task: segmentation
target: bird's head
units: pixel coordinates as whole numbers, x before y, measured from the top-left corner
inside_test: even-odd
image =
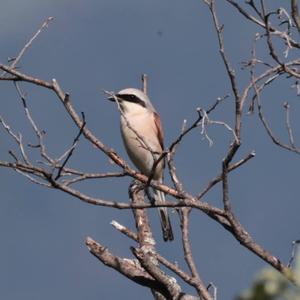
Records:
[[[143,110],[148,110],[155,111],[152,105],[148,96],[142,91],[138,89],[132,88],[127,88],[118,92],[113,96],[108,97],[109,100],[114,102],[117,100],[120,105],[120,107],[124,113],[133,112],[137,112]]]

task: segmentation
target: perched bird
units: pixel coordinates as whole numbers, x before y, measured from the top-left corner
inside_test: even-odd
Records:
[[[121,133],[126,150],[131,160],[141,173],[149,177],[153,168],[154,163],[160,156],[164,148],[163,143],[163,132],[160,118],[150,101],[147,95],[141,90],[133,88],[128,88],[120,91],[112,97],[111,95],[108,99],[112,101],[117,101],[121,112],[120,121]],[[164,206],[159,208],[160,219],[163,235],[163,239],[166,241],[170,241],[174,239],[171,225],[167,210]],[[163,182],[164,160],[162,159],[156,166],[152,178],[162,183]],[[157,204],[165,202],[165,196],[163,192],[153,189],[154,199]]]

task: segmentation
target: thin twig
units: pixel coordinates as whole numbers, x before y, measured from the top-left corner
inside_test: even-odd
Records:
[[[261,5],[262,9],[262,14],[264,18],[266,32],[267,38],[267,42],[269,49],[271,57],[275,60],[278,64],[283,65],[283,61],[282,63],[281,61],[275,50],[271,37],[269,21],[269,19],[271,15],[270,13],[267,14],[264,0],[260,0]]]
[[[254,11],[260,18],[262,20],[263,20],[263,16],[260,10],[258,9],[254,0],[247,0],[246,2]]]
[[[264,115],[262,108],[260,97],[261,92],[266,86],[270,84],[282,74],[281,69],[279,69],[274,73],[276,74],[271,76],[258,87],[257,82],[264,78],[261,76],[255,77],[254,70],[254,66],[251,66],[250,75],[251,73],[251,85],[254,91],[254,94],[252,98],[252,103],[257,102],[258,112],[259,117],[267,133],[275,144],[283,148],[296,153],[300,155],[300,149],[294,146],[294,141],[293,136],[291,130],[288,107],[285,107],[286,111],[286,123],[288,131],[290,142],[292,141],[291,145],[284,144],[275,136]],[[252,54],[252,59],[256,58],[255,57],[255,51],[253,47]],[[244,103],[245,98],[241,101]],[[244,91],[243,97],[246,95]],[[273,69],[269,69],[268,72]]]
[[[198,110],[197,109],[198,116],[196,120],[188,127],[184,126],[184,130],[183,131],[182,129],[180,134],[170,145],[167,152],[174,152],[175,148],[176,150],[177,145],[179,145],[183,138],[193,130],[201,125],[201,121],[203,116],[200,114]],[[223,97],[218,97],[214,103],[212,105],[206,112],[207,115],[214,111],[219,104],[229,96],[230,95],[226,95]]]
[[[23,159],[25,163],[29,164],[29,158],[26,153],[24,147],[22,137],[22,136],[19,132],[19,135],[13,132],[9,125],[5,122],[3,118],[0,115],[0,122],[9,135],[13,138],[18,145]]]
[[[300,20],[298,6],[298,1],[296,0],[291,0],[291,6],[292,16],[298,31],[300,34]]]
[[[233,6],[247,19],[262,27],[264,27],[264,23],[253,16],[244,9],[235,1],[231,0],[225,0]]]
[[[265,29],[266,27],[264,20],[264,18],[261,11],[259,11],[255,4],[254,0],[249,0],[245,2],[250,5],[260,18],[262,20],[259,20],[246,12],[236,1],[230,0],[225,0],[237,9],[243,16],[257,25]],[[271,26],[271,24],[270,23],[269,28],[269,29],[272,34],[277,36],[283,39],[288,44],[292,47],[294,47],[300,49],[300,44],[296,41],[290,36],[285,32],[278,30],[275,28]]]
[[[49,23],[55,18],[52,17],[48,17],[43,23],[36,33],[34,34],[21,50],[20,52],[15,59],[14,59],[12,64],[11,64],[10,68],[14,69],[19,61],[26,51],[31,45],[33,42],[38,36],[42,31],[44,28],[48,27]],[[6,74],[5,70],[1,75],[2,76],[4,76]]]
[[[53,90],[53,86],[52,84],[40,79],[32,77],[20,72],[13,69],[9,66],[2,64],[0,64],[0,69],[15,76],[18,79],[13,79],[13,81],[23,81],[28,82]]]
[[[39,129],[32,116],[31,115],[30,111],[28,108],[26,99],[25,94],[21,91],[20,84],[19,86],[18,82],[14,82],[15,87],[20,98],[22,102],[22,105],[24,109],[25,115],[33,129],[33,130],[36,135],[39,142],[38,147],[39,145],[40,152],[42,157],[48,162],[53,164],[54,162],[47,153],[45,145],[43,141],[44,133],[44,131]]]
[[[278,19],[283,20],[279,25],[280,26],[284,24],[287,24],[287,35],[289,35],[292,33],[290,32],[293,25],[292,20],[292,19],[289,14],[286,10],[285,8],[281,7],[277,10]]]
[[[187,122],[185,119],[182,126],[180,135],[173,141],[167,149],[167,150],[163,151],[159,157],[158,157],[153,165],[152,169],[148,178],[147,187],[154,176],[154,172],[158,164],[167,156],[167,160],[169,167],[169,172],[172,180],[176,189],[179,191],[183,189],[176,183],[179,182],[179,181],[176,174],[175,169],[172,165],[172,161],[176,151],[177,146],[179,145],[184,137],[194,129],[200,126],[201,124],[202,116],[197,109],[198,117],[188,128],[187,126]],[[211,107],[207,110],[207,114],[211,113],[221,102],[229,96],[230,95],[227,95],[223,97],[218,97]]]
[[[211,287],[213,290],[213,300],[217,300],[217,286],[213,283],[211,281],[207,287],[208,291]]]
[[[193,207],[212,214],[212,215],[216,215],[225,216],[224,211],[205,202],[200,202],[193,198],[186,198],[186,199],[174,202],[175,201],[167,201],[164,203],[154,203],[156,204],[147,203],[135,205],[136,204],[130,204],[126,202],[121,202],[105,200],[94,197],[89,196],[85,194],[62,183],[53,180],[52,174],[48,172],[44,169],[36,166],[26,164],[19,161],[17,160],[15,163],[0,161],[0,167],[4,167],[9,168],[16,170],[20,170],[34,175],[42,178],[48,180],[52,187],[65,192],[84,202],[94,205],[97,205],[107,207],[112,207],[120,209],[144,208],[167,207],[175,208],[178,207]],[[167,190],[161,189],[163,191],[167,193],[171,191],[172,189]],[[159,188],[159,185],[155,185],[154,188]],[[178,192],[174,190],[175,194]]]
[[[203,190],[202,192],[197,195],[197,197],[200,201],[206,193],[216,184],[222,180],[222,174],[220,174],[215,177],[215,178],[211,180]],[[255,156],[255,152],[253,150],[252,152],[247,155],[247,156],[236,163],[234,164],[230,164],[228,168],[228,172],[230,172],[236,169],[247,162],[248,161]]]
[[[267,38],[267,43],[271,57],[280,65],[282,66],[284,72],[285,72],[297,78],[300,78],[300,76],[299,72],[294,70],[290,68],[282,61],[277,53],[276,53],[274,45],[272,41],[271,35],[271,31],[270,27],[269,20],[271,13],[267,13],[264,0],[261,0],[262,12],[262,13],[264,17],[266,34]],[[288,48],[291,47],[291,43],[289,40],[288,44]],[[286,49],[285,54],[286,57],[289,49]]]
[[[300,240],[296,240],[292,241],[292,251],[290,259],[288,263],[287,267],[291,267],[292,264],[295,258],[295,256],[297,252],[298,247],[300,243]]]
[[[112,207],[120,209],[143,208],[166,207],[193,207],[204,211],[208,211],[215,215],[224,215],[223,210],[212,206],[205,202],[200,202],[195,200],[194,198],[190,199],[186,199],[178,201],[167,201],[163,203],[147,203],[135,205],[136,204],[129,204],[125,202],[121,202],[105,200],[99,199],[100,198],[91,197],[75,189],[65,185],[58,182],[52,182],[55,188],[63,191],[79,199],[84,202],[95,205],[98,205],[106,207]],[[1,161],[0,164],[1,167]]]
[[[230,80],[232,90],[235,97],[237,100],[239,97],[239,93],[237,84],[236,79],[235,71],[234,70],[231,66],[225,52],[224,48],[223,33],[224,26],[219,24],[218,18],[216,13],[215,0],[210,0],[210,4],[208,5],[211,12],[213,18],[213,22],[216,30],[219,46],[219,51],[224,64],[228,75]]]
[[[82,173],[82,175],[80,175],[74,178],[67,180],[62,180],[62,183],[65,185],[71,185],[78,182],[90,179],[96,179],[113,178],[117,178],[126,176],[128,175],[124,172],[109,172],[105,173]],[[73,175],[65,172],[69,172],[64,168],[63,173],[61,174],[66,175],[66,174]]]
[[[167,161],[169,173],[172,181],[175,188],[180,194],[184,194],[184,191],[182,181],[180,180],[179,179],[177,175],[176,169],[173,158],[174,158],[174,153],[175,155],[174,149],[172,153],[168,153],[167,157]]]
[[[274,134],[266,119],[264,115],[260,98],[258,93],[257,99],[258,113],[258,114],[261,121],[267,133],[274,143],[275,144],[285,149],[293,152],[297,154],[300,154],[300,148],[299,148],[292,146],[291,146],[280,141]]]
[[[82,126],[79,131],[77,135],[73,141],[72,145],[69,152],[68,153],[64,161],[60,167],[58,171],[57,176],[56,175],[55,180],[59,179],[64,168],[68,161],[71,157],[73,153],[81,135],[82,135],[83,129],[84,128],[86,124],[85,117],[84,113],[82,113]]]
[[[180,277],[187,283],[191,285],[195,284],[195,281],[190,275],[179,268],[178,264],[172,263],[162,256],[157,252],[156,251],[155,255],[158,261],[162,264]],[[138,238],[136,233],[133,232],[126,227],[122,225],[115,221],[112,221],[111,224],[113,226],[119,231],[128,237],[137,242],[138,242]]]
[[[143,90],[144,94],[148,95],[148,75],[146,74],[142,74],[142,76]]]
[[[32,176],[31,176],[25,172],[18,169],[15,170],[15,171],[28,179],[35,184],[43,186],[49,188],[52,186],[48,183],[43,182],[36,179]]]
[[[286,112],[286,127],[288,132],[289,142],[290,140],[290,144],[293,148],[297,148],[295,146],[293,134],[290,120],[290,106],[288,102],[286,102],[288,101],[284,102],[283,106]]]
[[[107,266],[111,267],[131,280],[138,284],[152,288],[158,289],[159,285],[157,281],[152,278],[140,265],[137,261],[130,259],[123,258],[116,256],[109,251],[107,247],[105,247],[88,236],[86,240],[86,245],[91,253]]]
[[[185,208],[181,210],[182,214],[181,222],[182,238],[183,249],[184,251],[184,255],[187,265],[191,272],[192,276],[193,277],[198,278],[199,276],[198,271],[197,273],[197,268],[193,259],[193,258],[190,241],[189,236],[189,220],[190,210],[189,208]]]
[[[184,257],[188,267],[190,270],[193,280],[194,278],[194,283],[193,285],[196,289],[200,297],[204,299],[212,299],[212,298],[202,280],[200,277],[194,260],[193,257],[189,235],[189,217],[191,209],[189,208],[184,208],[180,211],[182,212],[181,225],[182,237],[182,241],[184,253]]]
[[[153,289],[155,290],[162,294],[166,299],[179,299],[179,295],[181,294],[181,288],[178,284],[174,278],[170,277],[163,272],[158,266],[154,264],[151,258],[152,257],[148,255],[140,248],[135,248],[131,247],[132,252],[139,261],[141,265],[150,275],[153,278],[160,284],[160,289]]]
[[[11,150],[8,151],[8,152],[10,156],[12,156],[16,163],[19,161],[15,153]]]
[[[18,145],[20,142],[19,137],[13,132],[11,128],[4,120],[2,116],[0,116],[0,122],[9,135],[13,137],[13,138],[16,142]]]
[[[209,118],[206,111],[204,109],[200,108],[198,108],[198,110],[201,114],[202,115],[201,126],[202,127],[201,134],[202,134],[208,139],[210,147],[213,143],[212,139],[208,136],[206,128],[206,125],[214,124],[223,126],[232,133],[233,136],[236,142],[238,142],[238,139],[235,133],[235,130],[234,130],[226,123],[222,121],[217,121],[209,119]]]

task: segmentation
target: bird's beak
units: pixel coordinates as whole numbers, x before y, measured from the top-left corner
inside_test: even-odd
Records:
[[[112,94],[106,98],[108,99],[108,100],[112,102],[116,102],[116,97],[117,99],[117,101],[120,102],[122,100],[119,96],[119,94]]]
[[[109,92],[105,90],[103,90],[104,94],[106,94],[107,98],[107,100],[111,101],[112,102],[116,102],[116,98],[118,97],[118,94],[116,94],[113,92]]]
[[[115,98],[112,96],[110,96],[106,98],[109,99],[107,100],[114,102],[115,102]]]

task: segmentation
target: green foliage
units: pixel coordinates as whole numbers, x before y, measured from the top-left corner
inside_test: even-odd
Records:
[[[235,300],[300,300],[300,288],[296,287],[289,283],[287,279],[275,270],[270,268],[265,268],[257,275],[252,286],[252,287],[241,293]],[[294,270],[295,276],[300,282],[300,252],[299,250],[296,256],[295,266]]]

